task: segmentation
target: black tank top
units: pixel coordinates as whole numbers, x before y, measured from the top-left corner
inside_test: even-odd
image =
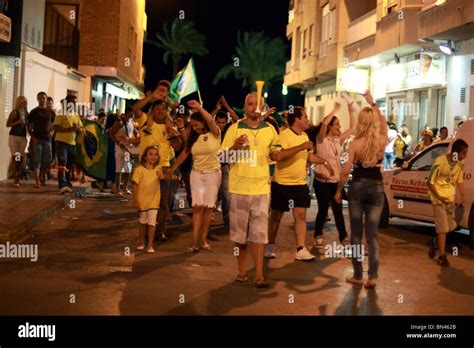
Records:
[[[12,135],[20,137],[26,137],[27,133],[26,126],[26,121],[28,117],[28,114],[25,110],[24,119],[24,123],[20,125],[17,125],[13,127],[11,127],[9,134]],[[19,120],[21,116],[19,110],[16,109],[14,110],[17,116],[16,120],[15,121]]]
[[[381,172],[381,164],[383,160],[379,160],[375,166],[364,168],[360,162],[358,160],[354,166],[352,176],[352,180],[355,181],[362,179],[378,180],[382,181],[383,179]]]

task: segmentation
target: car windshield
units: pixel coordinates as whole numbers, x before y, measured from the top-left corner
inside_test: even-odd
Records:
[[[414,160],[412,162],[410,168],[412,170],[423,170],[430,171],[432,164],[437,157],[441,155],[446,153],[449,143],[445,143],[432,147],[431,147]]]

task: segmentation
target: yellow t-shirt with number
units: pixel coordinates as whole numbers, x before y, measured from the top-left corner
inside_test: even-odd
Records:
[[[448,160],[448,155],[442,155],[437,157],[433,164],[428,180],[429,183],[435,186],[438,193],[441,197],[446,198],[452,203],[455,201],[456,185],[463,182],[464,168],[463,161],[458,161],[453,165],[450,164]],[[432,193],[429,189],[429,196],[432,204],[444,204]]]
[[[278,161],[276,164],[276,168],[274,177],[274,181],[282,185],[307,185],[306,168],[308,153],[305,149],[304,151],[299,151],[296,155],[289,159],[284,161]],[[304,132],[298,135],[290,127],[279,134],[281,149],[289,149],[309,141],[308,135]]]
[[[202,171],[212,171],[220,168],[220,163],[218,157],[218,152],[220,148],[221,144],[221,135],[215,135],[211,132],[207,132],[207,133],[199,135],[198,139],[193,145],[191,150],[193,161],[193,168]]]
[[[163,179],[164,177],[161,167],[159,165],[152,169],[144,167],[142,164],[135,169],[132,179],[132,182],[136,184],[138,189],[137,193],[138,206],[139,204],[138,210],[141,212],[145,211],[159,208],[160,200],[160,179]]]
[[[157,146],[159,150],[160,161],[159,164],[164,167],[169,167],[171,159],[175,158],[175,154],[173,148],[167,139],[166,125],[164,124],[153,123],[151,130],[147,128],[146,123],[148,117],[146,113],[142,113],[141,117],[136,120],[141,130],[141,137],[139,149],[140,158],[147,146]]]
[[[68,115],[56,115],[53,125],[59,126],[63,128],[69,128],[75,125],[82,128],[83,124],[78,114],[70,114]],[[61,132],[57,131],[55,135],[55,140],[66,143],[71,145],[75,145],[76,143],[75,139],[77,134],[75,131],[67,132]]]
[[[278,135],[273,127],[264,122],[254,129],[248,126],[244,120],[230,126],[227,131],[221,147],[224,152],[233,146],[237,138],[245,134],[249,142],[249,150],[229,151],[229,155],[225,155],[230,167],[229,174],[229,192],[237,194],[248,195],[268,194],[270,191],[269,177],[270,177],[269,167],[270,159],[269,154],[280,149],[279,139]]]

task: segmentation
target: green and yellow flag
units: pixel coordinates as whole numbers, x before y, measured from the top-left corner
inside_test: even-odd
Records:
[[[172,82],[169,94],[169,96],[172,100],[179,101],[185,97],[197,91],[199,95],[200,102],[202,102],[200,97],[199,88],[196,75],[193,60],[191,57],[186,67],[180,71],[178,73]]]
[[[104,131],[95,121],[83,120],[83,130],[78,135],[76,139],[76,163],[85,170],[86,175],[98,179],[107,179],[107,162],[108,142],[108,138]]]

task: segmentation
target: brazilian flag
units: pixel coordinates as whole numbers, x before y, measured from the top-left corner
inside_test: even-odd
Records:
[[[96,179],[101,179],[105,180],[107,177],[107,163],[108,141],[107,133],[105,135],[105,130],[100,127],[95,121],[83,120],[83,130],[76,136],[76,163],[84,170],[87,175]]]

